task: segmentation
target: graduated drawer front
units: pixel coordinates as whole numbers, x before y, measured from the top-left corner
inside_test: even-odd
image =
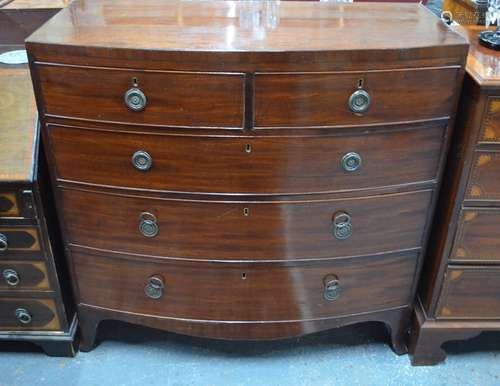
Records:
[[[48,330],[61,330],[61,325],[57,314],[55,301],[52,299],[37,299],[0,297],[0,329],[16,331],[19,330],[35,330],[39,331]],[[27,318],[26,313],[31,320],[23,319],[29,323],[21,323],[20,316]]]
[[[15,259],[20,257],[35,258],[43,258],[43,252],[41,248],[39,232],[37,226],[4,225],[0,225],[0,260],[9,259]]]
[[[62,189],[62,203],[70,243],[90,247],[129,253],[198,259],[305,259],[359,255],[421,247],[432,191],[387,195],[353,199],[306,201],[259,202],[237,203],[231,202],[193,201],[115,195],[69,189]],[[332,219],[334,215],[345,211],[351,216],[352,236],[341,241],[332,235]],[[159,231],[155,237],[145,237],[138,230],[142,220],[151,220],[150,215],[141,220],[141,212],[149,212],[155,216]]]
[[[495,97],[491,97],[488,99],[486,112],[485,114],[479,139],[480,142],[491,142],[500,143],[500,96]]]
[[[452,261],[481,261],[496,262],[500,263],[500,209],[490,208],[491,209],[473,208],[467,208],[462,210],[460,217],[451,258]]]
[[[42,262],[7,261],[0,261],[0,290],[9,290],[13,291],[22,290],[50,290],[50,286],[49,281],[46,263]]]
[[[219,74],[129,70],[46,65],[38,64],[36,67],[40,81],[40,86],[47,114],[95,120],[144,124],[178,126],[220,127],[241,128],[243,124],[244,108],[244,78],[242,74]],[[133,85],[133,78],[137,79],[139,89],[147,96],[147,107],[142,111],[132,111],[125,105],[124,95]]]
[[[49,131],[59,179],[139,189],[212,193],[296,193],[327,192],[378,187],[434,180],[437,173],[444,130],[444,126],[430,126],[399,130],[362,132],[356,131],[340,136],[262,137],[224,137],[206,136],[200,137],[137,133],[128,133],[50,126]],[[146,172],[135,168],[132,162],[133,154],[139,151],[146,151],[152,158],[152,167]],[[355,151],[361,158],[361,167],[354,171],[346,171],[342,165],[342,158]]]
[[[472,163],[472,168],[469,179],[465,198],[471,200],[500,200],[500,148],[496,151],[475,151]]]
[[[451,112],[454,92],[458,74],[458,68],[412,69],[406,70],[376,71],[361,73],[311,73],[259,74],[255,75],[255,114],[254,118],[256,127],[307,126],[326,126],[351,125],[420,120],[449,116]],[[353,114],[348,106],[348,100],[352,93],[357,90],[360,80],[364,83],[362,88],[370,94],[371,105],[367,112],[361,115]]]
[[[71,255],[80,290],[80,302],[86,304],[129,312],[173,318],[222,321],[287,321],[331,317],[371,311],[404,305],[408,303],[418,257],[414,254],[317,261],[306,263],[287,264],[279,263],[219,263],[146,260],[104,257],[73,251]],[[158,299],[152,299],[145,294],[148,279],[153,276],[162,279],[164,287],[163,295]],[[336,300],[325,300],[325,284],[331,277],[337,280],[340,294]]]
[[[500,319],[500,267],[449,267],[447,273],[445,283],[441,294],[438,312],[438,318],[487,319]]]

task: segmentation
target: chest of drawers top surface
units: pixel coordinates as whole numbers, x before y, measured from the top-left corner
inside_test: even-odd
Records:
[[[348,59],[356,52],[355,61],[360,64],[365,62],[416,60],[415,65],[427,65],[421,60],[429,60],[429,64],[461,62],[466,44],[464,39],[452,31],[422,6],[413,4],[378,4],[375,8],[369,4],[340,4],[309,2],[249,1],[236,2],[230,1],[173,1],[167,2],[152,0],[138,3],[130,0],[76,0],[27,39],[32,52],[38,60],[73,62],[78,55],[83,55],[88,63],[95,63],[94,59],[116,60],[121,58],[163,61],[162,66],[183,69],[184,65],[196,66],[197,61],[206,69],[246,70],[259,65],[259,70],[275,68],[279,64],[298,69],[301,65],[310,68],[332,65],[332,59],[342,69],[354,66]],[[130,50],[142,52],[134,57],[130,56]],[[205,55],[214,52],[218,55]]]
[[[16,181],[31,181],[33,177],[33,167],[35,159],[36,119],[36,110],[30,77],[26,68],[7,69],[0,66],[0,80],[3,86],[0,92],[0,166],[0,183]]]

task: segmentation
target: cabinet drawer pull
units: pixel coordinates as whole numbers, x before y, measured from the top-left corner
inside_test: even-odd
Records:
[[[7,236],[1,233],[0,234],[0,252],[6,251],[8,248],[8,241]]]
[[[354,152],[349,152],[342,157],[341,162],[342,167],[345,171],[349,172],[353,172],[359,170],[361,166],[362,162],[361,156],[358,153]]]
[[[147,103],[147,99],[145,95],[139,88],[133,87],[126,92],[124,96],[124,100],[127,107],[131,110],[135,112],[139,112],[145,109]]]
[[[367,91],[363,90],[364,89],[359,89],[352,93],[348,100],[348,104],[349,108],[353,113],[360,114],[365,113],[369,108],[371,104],[371,98]]]
[[[333,232],[334,237],[340,240],[344,240],[350,238],[352,234],[352,227],[351,216],[345,212],[337,212],[333,218]]]
[[[22,308],[17,308],[15,312],[16,317],[19,322],[20,323],[26,325],[31,323],[32,321],[32,317],[31,315],[26,309]]]
[[[152,166],[153,160],[151,156],[148,152],[141,150],[139,150],[134,153],[132,157],[132,163],[135,168],[140,171],[148,171]]]
[[[329,301],[333,301],[339,298],[341,294],[342,290],[339,279],[336,275],[327,275],[324,279],[323,281],[324,285],[324,291],[323,295],[325,299]]]
[[[5,269],[3,272],[3,277],[8,286],[17,286],[20,282],[20,278],[18,274],[15,270],[11,269]]]
[[[148,279],[147,283],[145,287],[145,293],[149,298],[154,299],[158,299],[162,297],[165,288],[163,279],[161,276],[155,275]]]
[[[139,230],[143,236],[148,237],[154,237],[158,234],[159,230],[159,227],[157,223],[156,217],[151,213],[147,212],[143,212],[140,216],[139,226]]]

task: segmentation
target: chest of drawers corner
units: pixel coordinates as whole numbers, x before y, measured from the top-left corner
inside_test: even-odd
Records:
[[[369,8],[362,4],[298,3],[182,2],[166,10],[159,1],[149,0],[147,9],[129,0],[93,0],[80,7],[77,0],[27,40],[42,126],[76,297],[84,351],[93,348],[97,326],[102,319],[116,319],[190,335],[245,340],[286,338],[362,321],[379,321],[387,325],[395,352],[406,352],[406,338],[417,280],[441,178],[467,48],[466,42],[419,6],[380,4],[378,45],[336,46],[335,40],[360,42],[366,26],[351,29],[334,27],[340,13],[348,25]],[[394,19],[402,9],[415,15],[403,34]],[[266,22],[258,27],[245,25],[253,11],[262,14]],[[134,18],[119,18],[112,8],[126,9]],[[250,33],[254,27],[261,30],[260,39]],[[346,39],[353,31],[359,38]]]
[[[31,81],[26,65],[0,65],[0,78],[2,82],[0,112],[0,256],[0,341],[24,341],[35,343],[51,356],[75,356],[75,337],[77,326],[76,310],[72,306],[71,292],[56,219],[53,206],[47,167],[39,143],[40,136]]]
[[[441,194],[438,211],[433,229],[416,310],[410,350],[413,363],[418,365],[435,364],[444,360],[446,355],[441,346],[445,341],[471,338],[486,330],[500,330],[500,128],[500,56],[497,52],[478,46],[477,35],[482,27],[458,27],[459,32],[468,38],[471,44],[457,121],[457,135],[450,152],[445,178],[447,182]]]

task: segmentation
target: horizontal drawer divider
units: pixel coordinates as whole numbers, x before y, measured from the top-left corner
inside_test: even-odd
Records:
[[[126,252],[116,251],[92,247],[71,243],[69,243],[70,250],[83,251],[86,253],[93,254],[100,257],[104,257],[129,260],[149,260],[158,262],[167,261],[175,261],[191,263],[238,264],[274,264],[288,266],[300,265],[348,259],[363,258],[369,259],[370,257],[391,256],[412,252],[420,252],[421,248],[419,247],[403,249],[392,251],[386,251],[378,253],[324,258],[305,258],[283,259],[217,259],[213,258],[207,259],[189,258],[141,254]],[[103,256],[103,254],[111,254],[108,256]]]

